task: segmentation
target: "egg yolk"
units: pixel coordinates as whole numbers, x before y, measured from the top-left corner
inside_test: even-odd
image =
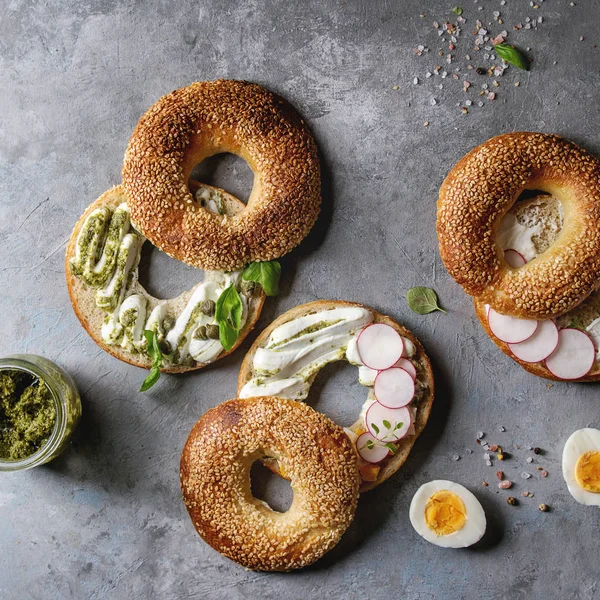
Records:
[[[600,451],[594,450],[585,453],[580,456],[575,467],[575,476],[578,484],[585,490],[594,493],[600,493]]]
[[[458,531],[463,528],[466,522],[466,508],[464,503],[458,495],[452,492],[445,490],[441,490],[431,495],[427,502],[424,515],[427,526],[438,536],[442,536],[449,535]]]

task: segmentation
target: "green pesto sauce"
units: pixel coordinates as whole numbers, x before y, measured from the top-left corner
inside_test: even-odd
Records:
[[[114,211],[107,207],[103,207],[89,217],[85,223],[77,243],[78,247],[79,261],[70,261],[72,272],[90,287],[101,288],[106,284],[114,271],[121,240],[129,227],[129,216],[127,211],[118,209]],[[103,256],[104,262],[100,270],[97,265]]]
[[[0,370],[0,460],[21,460],[33,454],[43,446],[51,435],[56,422],[56,411],[51,392],[43,380],[35,378],[30,374],[22,370]]]
[[[317,332],[325,328],[336,324],[342,321],[342,318],[337,320],[329,321],[321,321],[305,328],[301,330],[294,335],[289,338],[277,343],[272,346],[272,348],[278,347],[302,336]],[[313,342],[312,338],[309,343]]]

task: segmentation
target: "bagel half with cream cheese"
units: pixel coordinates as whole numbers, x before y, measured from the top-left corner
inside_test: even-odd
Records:
[[[104,350],[118,359],[138,367],[151,368],[152,360],[146,351],[146,342],[143,335],[143,329],[153,329],[161,342],[173,335],[179,321],[192,307],[195,296],[201,293],[203,284],[219,289],[233,280],[233,275],[219,272],[205,272],[203,281],[173,299],[163,300],[151,296],[138,281],[137,267],[144,238],[130,221],[127,209],[127,197],[122,186],[116,186],[106,192],[88,207],[75,226],[67,248],[65,270],[69,295],[76,315],[92,339]],[[183,345],[188,349],[193,345],[207,347],[205,351],[198,350],[195,359],[190,352],[171,353],[171,359],[164,355],[162,370],[166,372],[182,372],[200,368],[233,352],[252,329],[260,314],[265,298],[262,288],[256,285],[250,294],[239,293],[244,305],[245,320],[234,346],[228,351],[218,346],[219,340],[189,340],[196,329],[190,318],[178,339],[187,338]],[[243,203],[223,190],[195,182],[190,182],[190,188],[198,201],[208,209],[223,215],[234,215],[245,207]],[[115,294],[117,281],[115,274],[119,272],[119,254],[126,246],[127,241],[129,246],[125,277],[120,294]],[[123,309],[129,301],[135,322],[133,327],[127,326]],[[119,229],[114,225],[118,216],[123,222],[112,248],[107,243],[113,230]],[[78,254],[78,244],[86,244],[94,256],[88,261]],[[115,263],[110,277],[102,275],[100,266],[111,263]],[[210,318],[199,314],[196,321],[209,322]],[[169,331],[164,330],[167,320],[175,326]],[[78,263],[86,263],[87,278]],[[98,230],[95,236],[92,225],[94,218]],[[176,343],[170,350],[175,351],[180,343]],[[139,316],[142,305],[145,317]],[[236,285],[241,285],[239,276]]]
[[[368,431],[365,422],[367,411],[376,401],[373,389],[374,378],[378,372],[360,364],[361,359],[357,351],[357,336],[370,325],[375,323],[388,325],[402,337],[404,349],[402,357],[410,363],[416,375],[413,398],[408,406],[411,411],[411,426],[409,432],[394,444],[395,450],[375,464],[358,457],[361,476],[361,492],[371,489],[386,480],[397,471],[406,460],[417,438],[424,429],[430,414],[434,397],[434,380],[430,362],[420,342],[410,331],[387,316],[367,307],[352,302],[323,300],[308,303],[293,308],[282,315],[261,332],[242,362],[238,382],[238,397],[257,396],[262,389],[262,395],[273,395],[301,400],[310,399],[309,390],[319,371],[327,363],[339,360],[346,360],[359,367],[359,381],[369,389],[362,411],[353,425],[345,429],[355,448],[360,435]],[[258,353],[267,354],[273,349],[267,359],[276,362],[278,349],[284,349],[286,343],[279,334],[286,328],[293,332],[291,340],[296,346],[292,353],[297,352],[298,365],[303,367],[299,374],[293,374],[294,362],[282,366],[279,372],[285,378],[283,383],[277,381],[277,373],[267,376],[256,358]],[[285,477],[285,472],[280,472],[276,461],[267,459],[264,464]],[[316,351],[303,345],[301,340],[317,345]],[[311,356],[315,361],[304,364]]]

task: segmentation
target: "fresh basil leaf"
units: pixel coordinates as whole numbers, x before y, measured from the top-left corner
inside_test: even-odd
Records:
[[[388,421],[384,419],[383,421],[382,419],[382,423],[387,430],[391,429],[391,423]]]
[[[374,423],[371,423],[371,426],[375,433],[375,434],[379,434],[380,431],[378,426]]]
[[[389,442],[384,445],[390,450],[391,454],[395,454],[397,450],[397,448],[393,443]]]
[[[276,296],[279,292],[279,283],[281,272],[281,265],[277,260],[265,262],[256,262],[248,264],[245,268],[242,274],[242,279],[249,281],[253,281],[260,284],[267,296]]]
[[[145,392],[156,384],[159,378],[161,373],[159,367],[153,366],[150,371],[149,375],[145,378],[138,392]]]
[[[223,322],[219,324],[219,339],[221,344],[226,351],[231,350],[235,344],[239,336],[239,330],[231,327],[229,324]]]
[[[452,11],[455,15],[459,16],[463,14],[463,10],[461,7],[457,6],[453,8]]]
[[[410,309],[416,313],[421,315],[428,314],[437,310],[447,314],[439,305],[437,293],[433,289],[421,286],[410,288],[406,295],[407,303]]]
[[[530,66],[528,61],[519,50],[512,46],[505,43],[495,45],[494,50],[499,57],[505,61],[521,69],[528,71]]]
[[[151,388],[158,380],[160,376],[160,368],[163,363],[163,356],[161,351],[156,333],[152,330],[144,330],[143,334],[147,342],[147,353],[152,359],[152,366],[149,375],[145,378],[139,391],[144,392]]]
[[[234,284],[232,284],[222,292],[217,301],[215,311],[215,318],[219,324],[225,323],[234,329],[239,330],[241,326],[241,322],[243,311],[243,305],[239,293]]]

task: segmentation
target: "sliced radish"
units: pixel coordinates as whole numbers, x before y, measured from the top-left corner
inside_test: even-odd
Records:
[[[405,407],[393,409],[385,407],[376,400],[367,410],[365,417],[366,426],[370,433],[382,441],[387,442],[393,442],[398,440],[406,435],[412,423],[410,411]]]
[[[489,304],[485,304],[484,306],[486,317],[489,317],[489,313],[490,309],[491,308]]]
[[[389,453],[389,449],[381,441],[376,438],[369,432],[362,433],[356,441],[356,448],[361,458],[370,463],[377,463],[384,459]]]
[[[550,320],[540,321],[537,329],[533,335],[528,339],[518,344],[509,344],[509,348],[516,358],[526,362],[533,363],[539,362],[545,359],[553,353],[557,346],[559,339],[559,332],[557,327],[554,322]]]
[[[521,253],[513,249],[507,249],[504,253],[504,258],[510,267],[517,268],[521,267],[527,263],[527,262]]]
[[[374,383],[374,393],[376,398],[379,403],[388,408],[395,409],[403,407],[409,404],[413,398],[415,393],[415,384],[413,379],[409,373],[403,368],[391,368],[379,372]]]
[[[357,349],[362,362],[367,366],[376,370],[383,370],[392,367],[402,356],[404,349],[404,344],[402,338],[394,328],[386,324],[378,323],[374,323],[364,328],[360,334],[357,341]]]
[[[546,366],[552,374],[561,379],[570,380],[578,379],[585,376],[592,369],[596,356],[596,350],[593,341],[587,334],[580,330],[572,328],[566,328],[558,331],[558,344],[555,350],[546,360]]]
[[[406,358],[401,358],[398,362],[393,365],[393,367],[397,367],[403,369],[409,373],[414,381],[417,375],[416,369],[412,363]]]
[[[501,314],[496,311],[491,307],[488,312],[488,324],[493,334],[499,339],[507,343],[517,344],[528,339],[534,334],[538,327],[538,320],[523,319]]]

